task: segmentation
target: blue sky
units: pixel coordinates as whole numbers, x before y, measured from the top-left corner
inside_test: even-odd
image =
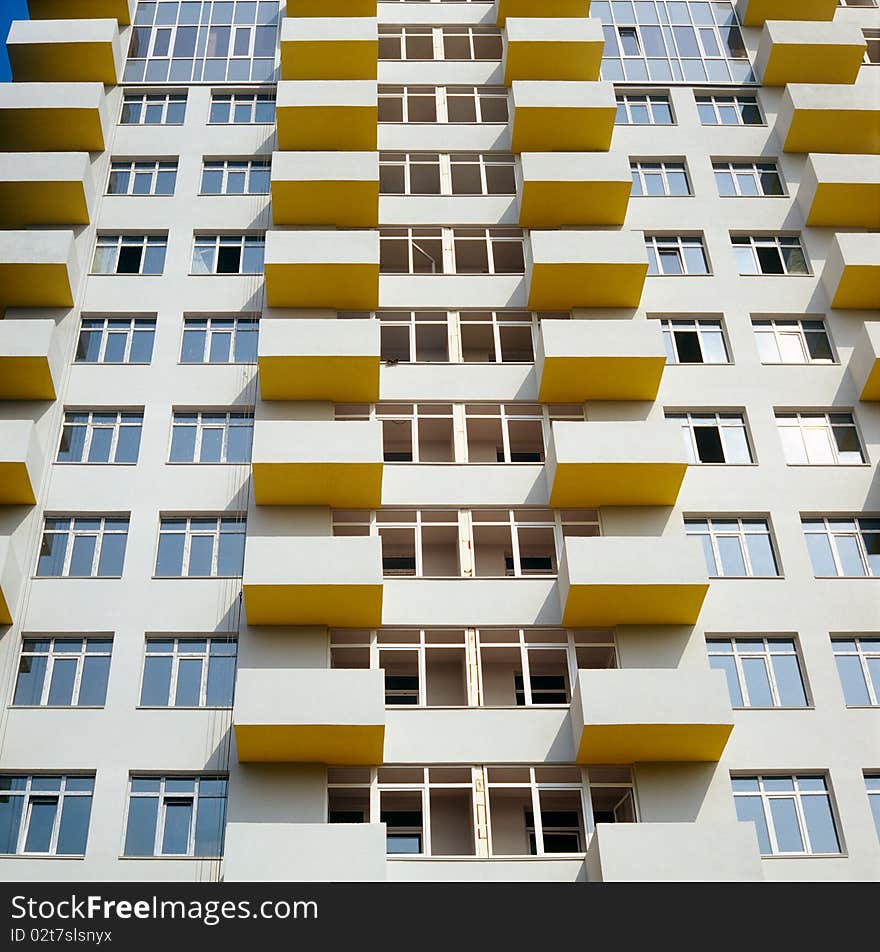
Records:
[[[18,19],[28,19],[27,0],[0,0],[0,81],[8,81],[10,77],[9,65],[5,43],[11,21]]]

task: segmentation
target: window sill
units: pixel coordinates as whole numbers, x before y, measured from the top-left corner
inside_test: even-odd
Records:
[[[846,710],[876,710],[880,707],[880,703],[876,704],[860,705],[845,705]]]
[[[710,581],[785,581],[785,575],[769,576],[717,576],[709,575]]]
[[[66,576],[62,575],[58,576],[48,576],[32,575],[30,580],[35,581],[60,580],[69,581],[118,581],[122,579],[123,575],[113,576]]]
[[[211,712],[220,711],[232,711],[232,705],[226,706],[178,706],[164,705],[162,706],[136,705],[134,710],[157,711],[207,711]]]
[[[875,581],[880,579],[880,576],[862,575],[856,576],[814,576],[815,579],[819,580],[842,581]]]
[[[187,277],[212,278],[221,277],[240,277],[245,278],[264,277],[264,271],[257,272],[242,272],[204,273],[195,273],[191,272],[186,274]]]
[[[192,362],[186,362],[178,360],[177,366],[182,367],[199,367],[203,366],[226,367],[241,367],[246,366],[257,367],[257,361],[249,362],[212,362],[208,361]]]
[[[227,198],[247,198],[249,199],[262,197],[268,200],[270,192],[262,193],[213,193],[199,192],[196,197]]]
[[[163,576],[153,575],[149,578],[158,581],[170,580],[175,581],[219,581],[240,580],[244,577],[242,575],[230,576],[216,576],[212,575],[204,576]]]
[[[144,367],[151,366],[151,363],[135,362],[90,361],[80,360],[73,361],[73,366],[98,367],[102,366],[125,367],[129,366]]]
[[[540,580],[546,580],[555,581],[558,577],[557,573],[537,575],[505,576],[427,576],[405,575],[383,575],[383,580],[397,580],[404,579],[424,581],[498,581]]]
[[[478,711],[482,710],[491,711],[513,711],[556,710],[568,711],[570,707],[570,701],[564,704],[528,705],[448,705],[441,706],[437,705],[397,705],[385,704],[386,711],[434,711],[438,712],[447,711]]]
[[[82,861],[86,858],[84,854],[68,855],[70,854],[29,854],[25,853],[17,854],[12,854],[2,853],[0,856],[4,861],[11,860],[39,860],[43,861],[50,860],[73,861]]]
[[[787,711],[812,711],[816,709],[814,704],[795,707],[789,706],[750,706],[746,707],[740,706],[732,706],[732,710],[745,712],[752,711],[766,712]]]
[[[586,856],[586,852],[571,854],[546,854],[542,856],[529,855],[527,856],[519,855],[482,857],[478,856],[438,856],[391,854],[386,854],[386,860],[409,862],[417,861],[426,862],[453,862],[478,863],[515,862],[539,862],[560,860],[565,861],[583,861]]]
[[[106,705],[40,705],[9,704],[9,710],[28,710],[51,711],[102,710],[106,709]],[[91,657],[99,657],[96,654]]]
[[[223,860],[223,856],[187,856],[175,854],[173,855],[161,855],[139,856],[119,855],[117,860],[124,861],[190,861],[188,862],[198,861],[202,862],[207,861],[215,862]]]
[[[761,860],[788,860],[795,859],[799,860],[808,859],[814,860],[831,859],[849,859],[848,853],[842,851],[841,853],[825,854],[794,853],[788,854],[784,853],[770,854],[761,854]]]
[[[70,466],[90,466],[119,467],[135,467],[139,464],[136,462],[111,462],[89,461],[59,461],[55,460],[52,465],[65,467]]]
[[[741,277],[764,278],[813,278],[817,276],[811,273],[805,274],[786,274],[764,273],[738,273],[737,276]]]
[[[808,469],[871,469],[873,465],[865,461],[861,463],[818,463],[814,464],[808,463],[785,463],[788,468]]]
[[[781,362],[762,362],[760,366],[779,367],[793,367],[816,366],[824,366],[828,367],[841,366],[840,361],[815,361],[793,362]]]

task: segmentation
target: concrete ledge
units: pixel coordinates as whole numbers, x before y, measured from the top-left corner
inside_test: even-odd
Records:
[[[350,15],[335,17],[287,17],[281,20],[281,74],[283,80],[375,80],[377,76],[378,52],[378,28],[375,16],[358,17]]]
[[[0,143],[7,143],[6,149],[27,152],[92,152],[105,150],[105,131],[109,125],[103,84],[97,83],[2,83],[0,87]]]
[[[34,505],[36,501],[36,491],[42,471],[43,455],[39,448],[34,421],[28,420],[0,420],[0,505]]]
[[[828,252],[821,282],[833,308],[871,310],[880,308],[880,233],[837,233],[834,237]]]
[[[108,85],[118,84],[124,58],[116,19],[61,19],[53,20],[36,19],[14,21],[10,30],[7,45],[14,82],[98,82]]]
[[[88,153],[16,152],[0,153],[0,225],[5,228],[15,229],[39,225],[84,225],[90,222],[95,200],[95,190]]]
[[[73,231],[0,231],[0,309],[12,307],[72,307],[78,280],[78,271]]]
[[[56,322],[49,320],[13,320],[8,318],[0,322],[0,400],[54,400],[56,396],[56,382],[59,378],[63,359],[55,334]]]
[[[809,155],[797,192],[797,200],[808,226],[880,229],[880,156],[856,156],[818,153]]]

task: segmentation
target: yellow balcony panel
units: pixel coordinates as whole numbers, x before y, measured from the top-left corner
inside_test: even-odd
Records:
[[[635,232],[617,231],[531,231],[527,252],[528,306],[541,310],[567,310],[573,307],[637,307],[640,302],[648,267],[643,238]]]
[[[531,228],[550,228],[581,225],[622,225],[626,216],[632,185],[632,175],[627,157],[621,153],[601,152],[579,153],[523,153],[520,158],[521,180],[518,184],[520,226]]]
[[[541,321],[535,364],[539,383],[539,400],[543,403],[578,403],[590,400],[628,400],[651,401],[656,399],[666,362],[666,356],[658,321],[612,320],[558,320],[546,319]]]
[[[88,153],[0,153],[0,227],[14,229],[38,225],[83,225],[89,223],[94,202],[94,189]]]
[[[737,0],[736,7],[743,26],[763,26],[767,20],[821,21],[833,21],[839,0]]]
[[[377,0],[287,0],[287,18],[308,17],[377,17]]]
[[[270,307],[291,308],[331,308],[339,310],[374,310],[378,305],[379,265],[379,237],[377,231],[300,231],[269,231],[266,236],[265,272],[267,302]]]
[[[504,81],[507,86],[515,80],[595,81],[599,79],[604,40],[601,21],[582,18],[508,18],[504,38]]]
[[[249,537],[246,551],[243,586],[246,615],[249,625],[290,626],[379,627],[382,615],[382,576],[381,545],[378,537]]]
[[[104,150],[107,119],[103,84],[98,83],[1,83],[0,88],[0,152],[87,152]]]
[[[0,309],[12,307],[72,307],[78,276],[73,232],[69,231],[0,231]]]
[[[12,613],[18,598],[22,577],[18,563],[12,550],[11,541],[8,536],[0,536],[0,625],[9,625],[13,623]]]
[[[596,508],[604,506],[674,506],[687,468],[679,427],[666,421],[584,422],[558,421],[553,423],[545,470],[550,493],[548,502],[552,508]]]
[[[112,19],[52,20],[28,20],[14,21],[10,30],[7,47],[14,82],[98,82],[114,86],[119,80],[123,58],[117,21]]]
[[[822,283],[833,308],[869,310],[880,309],[880,233],[840,233],[835,235],[828,252],[822,276]]]
[[[378,88],[376,81],[364,80],[325,80],[321,81],[283,81],[278,84],[276,115],[278,149],[284,151],[371,151],[377,148]]]
[[[779,137],[786,152],[803,153],[832,153],[856,155],[880,153],[880,76],[875,75],[880,71],[869,71],[854,85],[830,85],[788,84],[781,100],[777,122]]]
[[[702,553],[694,540],[683,537],[596,537],[598,538],[567,538],[559,571],[559,584],[564,627],[614,627],[620,625],[693,625],[697,621],[709,585]]]
[[[55,322],[50,320],[19,320],[5,319],[0,322],[0,400],[54,400],[56,396],[56,381],[60,376],[62,361],[60,349],[55,339]]]
[[[765,86],[782,86],[788,83],[854,83],[864,58],[866,43],[861,30],[852,23],[832,23],[780,21],[767,21],[764,28],[755,62],[755,71]]]
[[[379,193],[379,152],[274,152],[272,161],[271,188],[273,222],[278,225],[319,225],[341,227],[374,227],[378,225]]]
[[[130,25],[136,0],[28,0],[29,13],[32,20],[111,18],[117,20],[122,25]]]
[[[338,765],[378,765],[383,763],[385,726],[384,677],[382,670],[314,669],[240,669],[237,674],[233,720],[239,762],[320,763]]]
[[[498,26],[504,26],[508,17],[514,18],[539,17],[585,18],[589,16],[590,8],[590,0],[497,0],[497,22]]]
[[[261,320],[258,359],[261,396],[263,400],[327,401],[337,402],[376,402],[379,397],[380,331],[379,321],[368,319],[283,319],[268,318]]]
[[[43,459],[38,446],[33,420],[0,420],[0,505],[34,505],[36,500],[35,495]]]
[[[257,505],[326,506],[338,508],[378,508],[381,504],[383,461],[381,425],[379,421],[311,421],[257,420],[255,424],[252,458],[254,498]]]
[[[577,82],[515,81],[511,84],[510,101],[513,152],[567,152],[606,151],[610,148],[616,113],[616,101],[612,84],[604,82]]]
[[[805,217],[807,225],[825,227],[880,229],[880,156],[851,156],[832,154],[811,154],[807,161],[798,190],[797,199]]]
[[[880,401],[880,321],[867,321],[863,325],[850,362],[850,371],[860,392],[860,401]]]
[[[309,17],[294,19],[286,18],[281,21],[281,75],[283,80],[375,80],[377,76],[378,54],[378,29],[375,17],[348,17]]]

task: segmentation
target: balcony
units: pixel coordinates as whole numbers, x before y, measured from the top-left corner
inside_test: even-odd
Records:
[[[855,155],[880,153],[880,77],[868,72],[865,79],[854,85],[828,85],[790,84],[785,91],[779,108],[778,121],[778,133],[786,152],[801,153],[835,153]]]
[[[573,422],[557,421],[552,424],[552,432],[545,469],[551,508],[597,508],[605,506],[674,506],[687,468],[679,427],[669,422]]]
[[[378,52],[378,30],[375,14],[371,17],[356,17],[352,16],[284,18],[281,22],[281,75],[283,80],[375,80],[377,76]]]
[[[860,401],[880,401],[880,322],[876,321],[865,322],[851,359],[850,370],[860,392]]]
[[[272,538],[250,537],[246,552],[243,585],[246,614],[249,625],[319,626],[368,628],[380,626],[382,612],[382,578],[381,545],[378,537],[286,537]]]
[[[510,102],[513,152],[570,152],[609,151],[616,114],[616,101],[612,84],[603,82],[547,82],[515,81],[511,85]]]
[[[852,23],[772,21],[765,24],[755,62],[755,71],[765,86],[782,86],[789,83],[850,84],[855,82],[864,58],[866,43],[861,30]]]
[[[723,673],[714,670],[659,669],[580,670],[572,697],[570,717],[577,762],[583,764],[626,765],[643,762],[717,762],[721,757],[733,728],[733,718]]]
[[[502,27],[508,17],[549,17],[584,18],[589,16],[590,0],[497,0],[497,24]]]
[[[319,225],[339,227],[375,227],[378,223],[379,201],[379,161],[377,152],[274,152],[272,161],[271,188],[273,221],[278,225]]]
[[[762,26],[768,20],[823,21],[833,20],[839,0],[736,0],[736,8],[743,26]]]
[[[122,25],[129,25],[136,0],[27,0],[31,20],[58,19],[105,18],[116,19]]]
[[[0,310],[11,307],[71,307],[78,276],[73,231],[0,231]]]
[[[573,307],[639,307],[648,266],[643,237],[639,233],[624,231],[571,231],[532,231],[527,246],[526,272],[529,307],[541,310],[567,310]]]
[[[379,397],[380,331],[379,321],[367,319],[323,319],[264,319],[260,325],[258,360],[261,396],[263,400],[325,401],[339,402],[375,402]]]
[[[567,627],[614,627],[620,625],[692,625],[696,623],[709,586],[702,553],[694,540],[683,537],[595,537],[597,538],[567,538],[559,573],[559,585],[563,614],[563,625]]]
[[[1,83],[0,88],[0,144],[0,151],[35,152],[78,152],[103,151],[105,147],[104,131],[107,121],[103,86],[99,83]]]
[[[536,359],[536,372],[539,382],[539,400],[543,403],[579,403],[589,400],[628,400],[651,401],[656,399],[666,362],[666,356],[659,325],[657,321],[612,320],[546,320],[541,320]]]
[[[283,81],[278,84],[276,111],[278,146],[280,151],[371,151],[377,148],[378,97],[377,82],[365,80],[324,80],[320,81]]]
[[[506,23],[504,63],[504,83],[509,86],[514,80],[553,81],[594,81],[599,79],[604,40],[601,21],[583,18],[536,17],[520,18],[509,17]]]
[[[287,18],[304,17],[377,17],[377,0],[287,0],[287,9],[286,14]]]
[[[880,229],[880,156],[851,156],[831,154],[814,154],[809,156],[798,188],[797,199],[808,225],[823,227]]]
[[[123,61],[118,25],[115,19],[61,19],[57,20],[13,20],[7,41],[7,48],[14,82],[97,82],[112,86],[118,82]]]
[[[835,235],[828,252],[822,278],[822,283],[833,308],[870,310],[880,308],[880,233],[840,233]]]
[[[0,535],[0,625],[11,625],[13,621],[12,615],[18,596],[22,578],[19,566],[12,551],[10,537]]]
[[[237,674],[233,720],[239,763],[318,763],[338,765],[377,765],[383,763],[385,726],[384,672],[380,670],[278,669],[240,669]]]
[[[59,378],[62,359],[60,349],[55,340],[55,322],[51,320],[5,320],[0,321],[0,400],[53,400],[57,397],[55,381]]]
[[[297,231],[268,231],[266,237],[265,271],[267,303],[270,307],[291,308],[329,308],[341,310],[372,310],[378,306],[379,277],[379,236],[377,231],[329,231],[301,230]]]
[[[0,152],[0,228],[17,229],[37,225],[84,225],[89,223],[94,200],[94,191],[88,153],[4,153]]]
[[[377,421],[293,421],[259,420],[255,423],[252,462],[254,498],[257,505],[311,506],[327,506],[339,508],[378,508],[381,504],[383,463],[381,424]]]
[[[42,459],[37,440],[33,420],[0,420],[0,505],[34,505],[36,501],[36,487],[39,481]]]

